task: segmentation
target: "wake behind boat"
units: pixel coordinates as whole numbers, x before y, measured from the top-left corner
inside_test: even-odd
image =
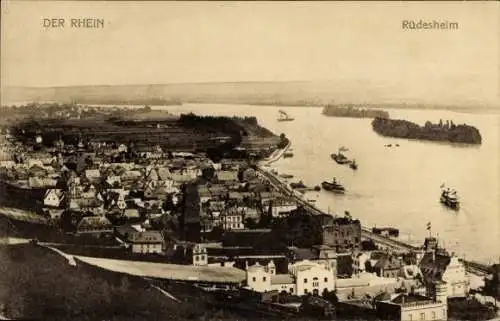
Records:
[[[445,189],[443,184],[441,187],[442,189],[440,200],[441,203],[446,206],[452,209],[457,210],[459,209],[460,205],[456,190],[455,190],[448,188]]]
[[[325,190],[330,191],[334,193],[340,194],[344,194],[345,193],[345,189],[341,184],[337,182],[335,176],[332,181],[332,182],[323,181],[321,185]]]

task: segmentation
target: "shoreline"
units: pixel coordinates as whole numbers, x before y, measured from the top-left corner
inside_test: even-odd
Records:
[[[312,215],[328,214],[313,204],[310,203],[300,195],[298,195],[288,187],[287,183],[282,181],[279,177],[273,174],[270,170],[259,164],[258,168],[262,175],[270,181],[279,190],[284,191],[286,195],[293,197],[297,202],[306,208]],[[371,227],[362,225],[362,237],[370,239],[384,248],[388,248],[408,250],[412,251],[419,248],[413,244],[416,240],[409,242],[401,239],[401,237],[395,238],[387,237],[373,233]],[[484,262],[472,261],[461,259],[464,263],[469,274],[482,277],[488,273],[483,272],[488,268],[488,264]],[[281,152],[276,155],[269,161],[264,165],[269,165],[280,160],[285,151],[291,146],[291,140],[289,143]],[[329,214],[334,216],[336,214]],[[421,243],[423,246],[423,239]]]
[[[76,105],[92,107],[100,107],[111,108],[115,107],[122,108],[141,108],[147,105],[154,109],[159,108],[164,109],[172,107],[186,107],[189,105],[229,105],[236,106],[259,107],[288,108],[324,108],[329,103],[319,104],[285,104],[274,104],[270,102],[264,102],[260,103],[254,102],[250,103],[242,102],[210,102],[188,101],[182,101],[181,104],[162,105],[144,104],[89,104],[79,103]],[[467,114],[477,114],[482,115],[486,114],[491,115],[500,115],[500,108],[496,107],[475,108],[471,106],[456,107],[438,106],[423,106],[397,104],[367,104],[359,103],[365,108],[370,109],[394,110],[392,109],[407,110],[432,111],[446,111]],[[16,101],[2,102],[0,107],[21,106],[32,103],[35,101]],[[58,101],[41,101],[40,104],[63,104],[66,102]],[[350,104],[355,104],[353,103],[345,103],[345,105]]]
[[[284,154],[291,146],[291,141],[289,140],[287,145],[281,149],[278,149],[274,151],[271,155],[262,161],[259,162],[258,166],[263,166],[270,165],[276,162],[282,158]]]

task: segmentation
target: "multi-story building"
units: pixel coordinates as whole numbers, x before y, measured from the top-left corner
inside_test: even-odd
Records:
[[[163,237],[159,231],[145,231],[143,232],[136,232],[130,233],[127,240],[131,245],[131,249],[133,253],[140,253],[144,254],[157,253],[161,253],[163,250],[164,241]]]
[[[438,320],[442,321],[447,320],[447,310],[446,287],[444,284],[438,284],[438,289],[434,297],[429,297],[416,294],[405,294],[407,293],[393,295],[384,300],[377,300],[377,297],[375,303],[377,314],[381,319],[390,320],[412,321],[415,320]]]
[[[320,295],[325,291],[333,291],[335,287],[335,278],[329,265],[320,263],[316,263],[308,260],[304,260],[288,265],[288,273],[284,274],[277,274],[273,260],[267,266],[263,266],[257,263],[247,268],[246,275],[247,288],[257,292],[266,292],[276,290],[298,295],[308,295],[306,294]]]
[[[223,230],[227,230],[244,229],[243,214],[243,213],[234,209],[229,209],[225,211],[224,211],[221,216],[221,221]]]
[[[267,213],[271,213],[272,217],[280,217],[288,215],[291,212],[297,209],[297,205],[296,201],[293,200],[288,198],[278,198],[268,203],[269,204],[269,208]]]
[[[351,251],[356,249],[360,249],[361,239],[361,224],[359,220],[355,220],[345,217],[332,219],[332,221],[322,227],[322,244],[333,247],[339,252]]]
[[[446,285],[446,293],[448,298],[454,298],[467,297],[469,290],[469,280],[464,265],[454,253],[448,254],[445,250],[438,248],[438,243],[428,238],[425,244],[425,253],[419,263],[419,267],[422,273],[427,289],[429,295],[434,295],[436,284],[444,282]]]

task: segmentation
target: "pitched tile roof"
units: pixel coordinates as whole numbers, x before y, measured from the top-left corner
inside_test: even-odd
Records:
[[[434,259],[432,252],[427,252],[423,257],[419,263],[419,267],[424,277],[424,281],[427,283],[431,283],[436,281],[440,281],[446,269],[449,264],[451,259],[449,255],[445,255],[438,253],[435,254]]]
[[[158,243],[162,243],[164,242],[163,237],[159,231],[147,231],[143,232],[133,232],[129,234],[128,240],[132,243],[147,243],[151,244]]]

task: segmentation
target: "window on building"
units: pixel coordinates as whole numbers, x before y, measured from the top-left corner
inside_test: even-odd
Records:
[[[263,282],[266,282],[266,277],[263,277]]]
[[[425,313],[420,313],[420,320],[425,320]]]
[[[199,256],[196,255],[195,257],[195,261],[199,261]]]
[[[308,279],[306,278],[304,278],[304,283],[307,283],[308,281]]]
[[[307,294],[308,293],[308,289],[304,289],[304,294]]]
[[[255,282],[256,282],[256,277],[252,277],[252,281]]]
[[[290,288],[289,292],[291,293],[289,294],[293,294],[294,292],[293,288]]]
[[[324,280],[325,284],[326,283],[328,282],[328,278],[325,277]]]
[[[318,287],[319,286],[319,282],[313,282],[313,287]]]

